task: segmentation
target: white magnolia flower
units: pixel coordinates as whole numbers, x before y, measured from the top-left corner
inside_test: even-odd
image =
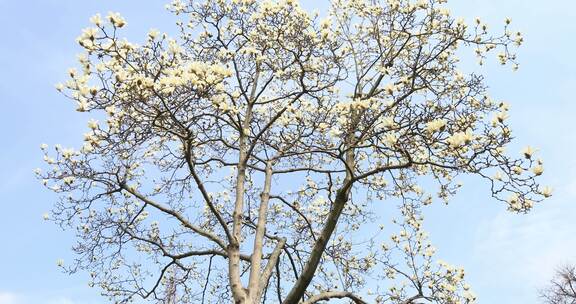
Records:
[[[501,181],[503,177],[501,172],[499,171],[497,172],[496,172],[493,178],[496,180],[497,180]]]
[[[539,164],[533,167],[532,171],[536,176],[538,176],[542,174],[544,170],[542,165]]]
[[[388,145],[389,146],[394,146],[397,142],[398,138],[396,134],[387,132],[384,138],[384,143]]]
[[[88,127],[93,130],[97,129],[98,127],[98,120],[92,119],[91,118],[88,122]]]
[[[77,106],[76,110],[79,112],[84,112],[88,110],[89,106],[89,104],[86,99],[82,98],[77,102]]]
[[[436,119],[427,123],[425,128],[428,133],[435,133],[435,132],[443,130],[446,124],[446,120],[442,119]]]
[[[75,179],[73,178],[75,177],[70,176],[66,176],[68,177],[63,178],[63,182],[68,185],[74,184],[73,183]]]
[[[126,25],[126,21],[123,19],[119,13],[109,12],[107,18],[111,23],[114,26],[120,28]]]
[[[536,151],[535,149],[530,146],[527,146],[521,151],[524,156],[528,159],[530,159]]]
[[[97,26],[101,26],[103,22],[103,21],[100,14],[96,14],[89,19],[91,23]]]
[[[547,186],[544,187],[540,189],[540,193],[545,197],[547,198],[551,196],[552,196],[553,189],[551,187]]]
[[[469,129],[464,132],[459,132],[455,133],[447,139],[448,144],[454,148],[461,146],[465,144],[469,144],[474,138],[474,135],[470,129]]]
[[[148,34],[149,38],[154,40],[155,39],[160,35],[160,32],[156,29],[151,29]]]
[[[62,149],[62,156],[63,158],[68,160],[69,159],[73,156],[75,155],[75,151],[72,149]]]

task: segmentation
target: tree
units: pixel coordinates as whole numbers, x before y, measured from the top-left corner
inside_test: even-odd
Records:
[[[55,153],[42,146],[50,170],[38,173],[44,184],[61,195],[50,218],[65,227],[78,229],[77,258],[66,271],[89,270],[94,284],[109,298],[122,303],[139,297],[161,301],[168,295],[177,295],[179,303],[262,303],[314,303],[337,298],[359,303],[473,303],[475,297],[464,280],[464,271],[443,262],[436,264],[435,251],[422,227],[422,207],[437,199],[447,201],[460,186],[455,177],[464,174],[477,176],[491,184],[491,194],[514,212],[525,212],[552,192],[549,187],[540,187],[534,179],[544,171],[532,148],[526,148],[518,159],[506,155],[505,148],[512,138],[507,119],[509,105],[489,98],[482,76],[458,71],[458,47],[473,48],[481,63],[494,51],[502,64],[517,67],[514,49],[522,43],[522,35],[511,31],[507,19],[502,35],[491,35],[480,18],[471,26],[452,17],[443,0],[348,0],[333,0],[325,17],[305,12],[296,1],[208,0],[171,3],[168,7],[178,16],[179,37],[174,39],[153,29],[141,46],[120,38],[119,30],[127,24],[118,13],[92,17],[93,27],[85,29],[77,41],[86,51],[79,58],[81,70],[70,69],[70,80],[56,87],[77,104],[77,111],[93,113],[80,150],[55,146]],[[386,211],[397,227],[391,238],[378,226],[382,200],[399,206]]]
[[[546,304],[576,304],[576,268],[571,265],[566,265],[556,271],[555,277],[551,281],[550,286],[540,292],[541,297]]]

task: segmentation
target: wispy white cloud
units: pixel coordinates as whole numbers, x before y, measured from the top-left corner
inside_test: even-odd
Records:
[[[20,304],[18,297],[16,294],[8,292],[4,292],[0,291],[0,304]]]
[[[75,303],[71,300],[67,298],[58,298],[56,299],[51,300],[46,304],[73,304]]]
[[[532,215],[528,215],[523,218],[519,218],[513,215],[502,213],[489,222],[479,226],[475,251],[478,257],[491,256],[493,265],[503,271],[508,268],[508,273],[515,274],[517,278],[527,281],[532,284],[541,283],[542,278],[552,273],[557,264],[567,262],[571,258],[576,258],[573,254],[576,250],[576,242],[569,241],[573,238],[573,233],[569,226],[570,221],[567,217],[572,217],[574,213],[569,211],[569,206],[555,207],[556,208],[545,209]]]
[[[567,263],[576,263],[576,241],[574,241],[574,216],[576,212],[576,206],[574,202],[576,198],[576,178],[568,180],[557,188],[554,198],[545,202],[527,215],[515,215],[503,211],[490,220],[480,224],[477,229],[475,237],[475,247],[473,251],[473,256],[477,277],[482,284],[484,289],[494,291],[514,288],[517,294],[522,295],[521,303],[538,303],[538,290],[545,287],[558,267]]]
[[[0,291],[0,304],[77,304],[72,300],[65,297],[54,297],[54,298],[36,295],[28,295],[11,292]]]

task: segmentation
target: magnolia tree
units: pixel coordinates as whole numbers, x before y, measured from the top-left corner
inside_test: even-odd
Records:
[[[511,31],[507,19],[502,34],[491,34],[479,18],[469,25],[452,17],[443,0],[333,0],[324,14],[306,12],[296,1],[208,0],[170,3],[167,8],[177,15],[179,34],[176,39],[152,29],[142,45],[119,38],[120,29],[127,24],[119,14],[92,17],[93,26],[84,30],[78,41],[86,52],[79,57],[80,69],[69,70],[70,79],[57,88],[75,102],[78,111],[92,113],[82,147],[77,150],[56,146],[53,152],[42,146],[50,170],[37,172],[44,184],[62,196],[48,218],[77,231],[76,260],[62,267],[71,272],[82,270],[91,273],[90,285],[99,287],[106,296],[120,304],[140,298],[176,303],[314,303],[336,299],[357,303],[473,303],[476,298],[464,280],[464,270],[439,261],[422,227],[422,207],[436,201],[447,201],[461,185],[454,178],[465,173],[487,181],[493,197],[513,212],[525,212],[552,192],[534,181],[544,168],[529,146],[516,159],[504,153],[512,135],[507,123],[508,104],[490,99],[481,75],[460,73],[456,54],[460,46],[474,50],[481,65],[491,52],[502,64],[517,67],[514,49],[522,43],[522,35]],[[393,220],[393,228],[379,227],[386,217]]]

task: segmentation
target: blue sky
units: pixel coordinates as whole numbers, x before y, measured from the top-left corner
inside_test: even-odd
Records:
[[[478,295],[481,303],[538,303],[536,290],[548,281],[556,266],[569,262],[576,263],[576,160],[573,156],[576,149],[575,104],[573,99],[576,82],[576,63],[572,55],[576,46],[576,0],[550,0],[545,2],[533,0],[452,0],[449,4],[454,14],[470,22],[478,15],[498,30],[507,16],[512,17],[513,25],[524,33],[526,43],[520,52],[521,69],[516,73],[492,63],[479,70],[485,75],[493,97],[511,103],[511,123],[515,131],[516,143],[509,148],[509,153],[518,153],[522,147],[528,144],[538,147],[546,168],[542,182],[555,188],[555,195],[526,216],[506,213],[504,206],[490,199],[487,187],[478,180],[465,180],[464,188],[448,206],[437,205],[426,210],[426,224],[431,233],[432,240],[439,249],[438,257],[466,268],[469,281]],[[56,92],[54,84],[65,79],[67,68],[75,64],[75,56],[80,50],[74,41],[82,29],[88,25],[88,18],[97,12],[119,11],[127,18],[128,26],[124,32],[129,38],[139,41],[151,27],[170,32],[174,20],[163,8],[165,1],[126,0],[122,1],[40,0],[18,1],[0,0],[0,140],[0,304],[78,304],[105,303],[96,290],[88,288],[84,275],[67,276],[61,273],[56,265],[56,259],[72,260],[69,248],[74,242],[73,235],[43,221],[42,214],[50,209],[55,197],[34,179],[33,169],[42,165],[39,144],[43,143],[79,146],[88,116],[78,115],[71,103]],[[306,7],[315,7],[316,1],[303,1]]]

